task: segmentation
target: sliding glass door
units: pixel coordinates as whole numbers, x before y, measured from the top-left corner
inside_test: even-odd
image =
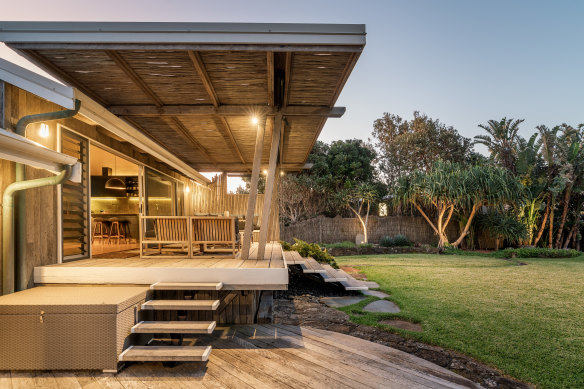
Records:
[[[184,196],[183,191],[178,187],[183,184],[170,177],[153,170],[146,167],[144,170],[144,198],[143,202],[144,208],[144,215],[149,216],[181,216],[184,212]]]

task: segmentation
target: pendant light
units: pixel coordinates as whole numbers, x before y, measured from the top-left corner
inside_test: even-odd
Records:
[[[126,190],[126,186],[125,182],[121,180],[122,179],[116,177],[112,177],[106,181],[105,186],[106,189],[122,190]],[[114,156],[114,176],[116,175],[117,169],[117,157]]]

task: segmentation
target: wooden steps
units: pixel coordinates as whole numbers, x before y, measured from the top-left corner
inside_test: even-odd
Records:
[[[151,300],[142,304],[142,309],[147,310],[194,310],[198,311],[203,310],[207,311],[212,310],[217,310],[220,304],[220,300]]]
[[[326,271],[326,273],[320,275],[323,277],[323,278],[325,282],[340,282],[347,281],[348,277],[346,273],[342,271],[335,269],[331,266],[327,264],[323,264],[321,265]]]
[[[220,290],[224,287],[222,282],[200,283],[184,283],[162,282],[158,282],[151,285],[150,288],[152,290],[172,290],[176,291],[183,290],[193,291],[214,290]]]
[[[212,348],[209,346],[131,346],[119,355],[119,361],[143,361],[183,361],[187,362],[198,361],[207,361]]]
[[[216,326],[216,321],[210,321],[199,322],[193,321],[141,321],[132,327],[131,332],[134,333],[147,333],[152,334],[156,333],[188,334],[211,334]]]
[[[339,283],[348,291],[363,290],[367,290],[370,288],[377,288],[380,286],[374,282],[357,280],[342,270],[333,268],[327,264],[321,264],[312,258],[310,257],[303,257],[296,251],[284,251],[284,259],[288,265],[297,265],[301,267],[303,273],[314,273],[318,274],[323,278],[324,282],[331,283]]]

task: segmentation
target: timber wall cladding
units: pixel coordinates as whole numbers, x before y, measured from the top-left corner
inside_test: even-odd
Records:
[[[292,243],[294,237],[308,242],[329,243],[348,241],[354,241],[357,234],[362,234],[361,223],[355,218],[343,218],[339,216],[332,218],[321,216],[307,220],[288,226],[281,226],[281,239]],[[433,230],[422,217],[412,216],[390,216],[384,217],[370,216],[368,227],[369,243],[378,243],[383,236],[394,236],[398,234],[404,235],[414,242],[424,244],[432,244],[437,242],[437,238]],[[457,226],[451,223],[447,229],[447,235],[451,239],[457,235]]]
[[[19,270],[19,274],[29,288],[33,286],[32,275],[33,267],[57,263],[60,241],[58,241],[58,202],[57,187],[45,187],[25,191],[27,212],[26,256],[24,268]],[[57,151],[57,129],[58,123],[86,137],[144,164],[155,168],[184,182],[189,182],[186,178],[171,169],[163,163],[127,142],[123,142],[102,127],[91,125],[74,118],[45,122],[49,125],[50,137],[42,138],[38,136],[39,124],[30,124],[27,129],[27,137],[32,140]],[[54,104],[9,84],[4,83],[4,102],[0,101],[4,119],[3,128],[13,131],[19,119],[27,115],[63,110],[61,106]],[[6,186],[14,181],[14,163],[0,159],[0,190],[4,190]],[[26,167],[26,179],[31,179],[47,177],[52,175],[43,170]]]

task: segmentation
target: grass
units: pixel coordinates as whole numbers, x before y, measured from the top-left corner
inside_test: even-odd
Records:
[[[422,341],[459,351],[495,367],[515,378],[546,388],[583,388],[584,382],[584,256],[560,259],[521,259],[527,266],[517,266],[514,262],[489,257],[412,254],[408,255],[389,255],[337,257],[339,266],[350,266],[360,269],[370,280],[378,282],[381,290],[391,294],[390,299],[399,305],[402,312],[394,315],[362,313],[361,309],[372,297],[356,305],[344,308],[355,322],[381,326],[376,322],[382,318],[399,317],[421,323],[424,329],[422,333],[393,330]]]

